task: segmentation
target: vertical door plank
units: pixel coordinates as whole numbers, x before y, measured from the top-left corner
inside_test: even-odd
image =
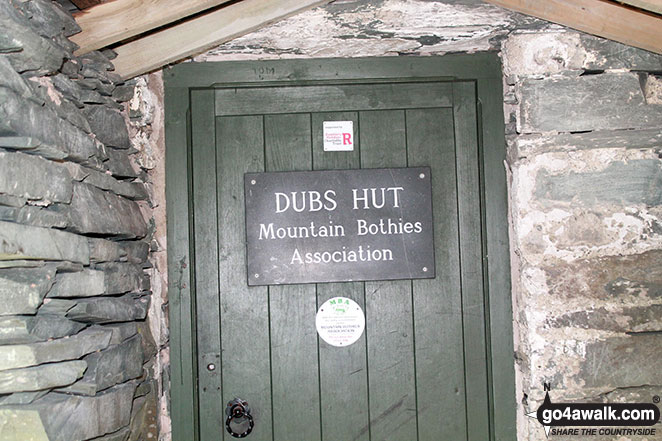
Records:
[[[221,350],[219,313],[220,315],[218,276],[218,231],[216,197],[216,150],[215,135],[214,94],[213,90],[196,90],[191,92],[192,108],[192,142],[193,190],[194,239],[196,306],[197,320],[205,325],[197,335],[198,359],[198,387],[200,439],[211,439],[224,429],[224,406],[218,398],[222,396],[221,387]],[[208,364],[212,364],[219,369],[207,370]]]
[[[490,438],[489,406],[489,393],[487,385],[487,351],[485,343],[486,334],[482,256],[482,230],[481,199],[479,183],[478,137],[475,86],[474,82],[455,82],[454,87],[454,104],[456,147],[459,229],[461,241],[460,248],[461,275],[466,367],[465,372],[466,383],[468,441],[481,441]]]
[[[419,441],[466,440],[466,423],[462,313],[460,277],[455,159],[455,141],[452,109],[407,110],[407,137],[409,166],[431,166],[436,273],[436,279],[413,280],[417,379]]]
[[[417,440],[415,373],[411,281],[372,282],[365,283],[366,302],[368,367],[369,371],[370,429],[371,441],[408,441]],[[360,112],[361,166],[367,168],[392,167],[403,167],[407,165],[405,117],[403,110]]]
[[[369,441],[369,425],[365,333],[358,341],[347,347],[334,347],[318,338],[319,353],[321,414],[323,441],[347,440]],[[318,170],[351,169],[360,169],[360,141],[358,137],[358,114],[354,112],[313,113],[312,122],[313,169]],[[354,121],[354,152],[323,152],[323,121]],[[332,297],[347,297],[358,303],[365,312],[364,295],[364,284],[359,282],[331,283],[317,285],[317,308]]]
[[[319,384],[318,371],[317,336],[315,327],[316,299],[315,286],[310,284],[269,286],[270,323],[271,331],[272,388],[274,440],[300,440],[313,441],[320,440]],[[310,118],[308,114],[265,115],[265,168],[267,172],[307,170],[311,169]]]
[[[261,116],[218,118],[216,134],[218,171],[217,182],[219,229],[219,274],[221,298],[221,325],[223,376],[223,405],[237,396],[249,402],[255,422],[255,428],[250,436],[253,441],[273,440],[271,398],[268,299],[266,287],[248,287],[245,266],[245,234],[243,173],[263,171],[263,125]],[[233,439],[224,429],[223,434],[225,440]],[[203,328],[209,324],[201,322],[199,327]]]
[[[173,423],[172,432],[173,439],[195,439],[197,430],[197,361],[195,357],[195,344],[196,324],[194,318],[190,270],[191,266],[190,209],[189,128],[189,89],[184,87],[172,87],[168,84],[165,90],[166,116],[166,181],[168,257],[168,286],[170,329],[170,347],[171,363],[170,367],[171,395],[170,409]]]
[[[482,145],[484,181],[482,188],[484,200],[484,229],[486,236],[484,252],[487,257],[489,304],[488,316],[489,320],[488,339],[490,358],[489,380],[492,392],[491,414],[495,441],[505,441],[515,438],[516,428],[516,419],[514,357],[512,325],[513,321],[510,274],[510,264],[507,211],[507,183],[504,165],[505,158],[503,112],[503,88],[501,76],[478,81],[477,90],[482,110]]]

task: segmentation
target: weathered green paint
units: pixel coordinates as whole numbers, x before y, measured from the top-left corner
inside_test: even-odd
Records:
[[[174,440],[230,439],[223,431],[221,413],[226,402],[238,395],[249,402],[257,423],[251,440],[291,440],[505,440],[514,438],[514,385],[505,194],[504,149],[500,67],[495,54],[412,58],[183,64],[166,71],[169,175],[169,215],[173,422]],[[309,170],[426,165],[432,166],[437,278],[429,280],[256,287],[246,287],[242,174],[248,171]],[[366,332],[356,344],[339,350],[318,339],[313,325],[316,308],[329,297],[341,295],[355,299],[366,311]],[[354,120],[356,145],[354,152],[321,152],[321,122],[327,120]],[[194,112],[192,142],[188,145],[185,112],[190,106]],[[195,274],[195,291],[180,281]],[[329,99],[330,107],[316,97],[312,90]],[[274,86],[253,90],[242,88],[249,85]],[[415,91],[425,84],[430,97]],[[190,253],[194,258],[191,270],[185,264]],[[347,108],[343,108],[342,93],[348,93]],[[415,96],[425,101],[417,107]]]

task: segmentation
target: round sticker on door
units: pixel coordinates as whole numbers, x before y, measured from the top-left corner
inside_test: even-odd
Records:
[[[337,297],[328,300],[321,306],[316,316],[316,329],[321,338],[330,345],[338,347],[347,346],[357,341],[363,333],[365,326],[365,317],[361,308],[357,303],[348,298],[341,297]]]

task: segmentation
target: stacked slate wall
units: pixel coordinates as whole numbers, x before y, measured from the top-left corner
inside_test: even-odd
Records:
[[[113,71],[112,52],[96,52],[74,57],[75,45],[66,38],[80,30],[71,16],[50,0],[7,0],[0,2],[0,440],[107,440],[120,441],[156,438],[156,404],[152,364],[157,351],[147,318],[151,299],[148,255],[153,230],[145,218],[151,218],[144,171],[132,164],[135,151],[129,139],[124,108],[134,94],[134,83],[124,83]]]

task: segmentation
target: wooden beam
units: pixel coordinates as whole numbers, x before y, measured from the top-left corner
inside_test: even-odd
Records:
[[[115,0],[100,4],[76,14],[75,18],[82,31],[70,38],[81,48],[75,52],[77,56],[110,45],[208,9],[226,3],[231,0]],[[90,0],[98,3],[98,0]]]
[[[331,0],[244,0],[184,22],[114,48],[118,55],[113,61],[117,72],[125,79],[133,77],[159,68],[165,65],[205,51],[230,40],[246,34],[272,23],[303,11],[329,2]]]
[[[621,3],[645,10],[650,11],[657,14],[662,14],[662,0],[615,0]]]
[[[662,18],[646,13],[637,11],[606,0],[485,0],[490,3],[576,29],[585,32],[657,53],[662,54]]]

